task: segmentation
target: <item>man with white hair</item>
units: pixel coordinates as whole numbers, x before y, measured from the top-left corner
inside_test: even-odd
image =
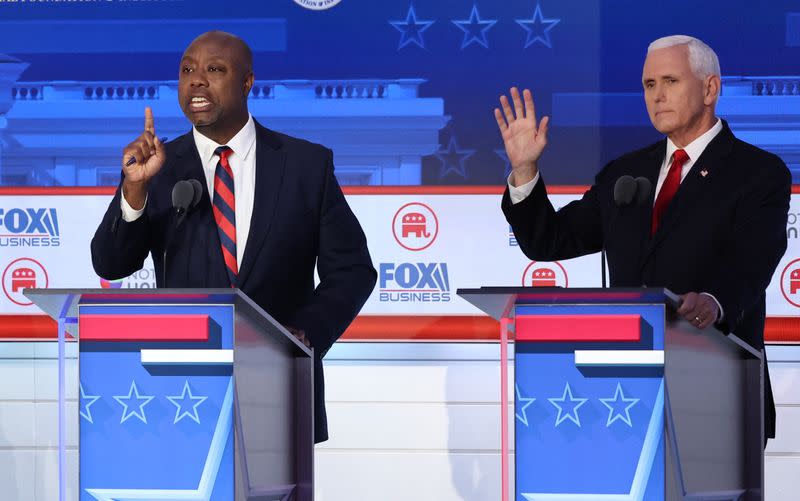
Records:
[[[511,89],[513,107],[506,96],[500,96],[501,108],[494,112],[512,168],[501,206],[525,255],[534,260],[555,261],[606,250],[612,287],[663,286],[681,295],[683,301],[678,313],[700,330],[712,325],[725,332],[733,332],[758,350],[762,349],[765,318],[765,291],[787,246],[786,227],[791,188],[791,175],[781,158],[735,138],[726,122],[716,117],[715,108],[721,87],[719,61],[713,50],[697,38],[679,35],[658,39],[649,46],[642,77],[645,102],[652,124],[666,139],[611,161],[598,174],[592,187],[580,198],[556,212],[547,197],[538,162],[547,142],[548,116],[537,122],[531,91]],[[619,207],[614,198],[615,185],[621,176],[646,177],[653,188],[644,204]],[[765,394],[765,437],[774,438],[775,411],[767,372]]]

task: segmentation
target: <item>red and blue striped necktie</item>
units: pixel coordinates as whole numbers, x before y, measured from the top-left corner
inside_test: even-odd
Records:
[[[228,159],[233,152],[227,145],[216,148],[214,153],[220,157],[216,167],[214,182],[213,212],[218,228],[222,253],[226,266],[231,285],[231,287],[235,287],[238,274],[235,217],[235,202],[233,174]]]

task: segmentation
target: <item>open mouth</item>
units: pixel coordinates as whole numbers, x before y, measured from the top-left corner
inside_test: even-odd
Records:
[[[191,97],[189,104],[189,108],[193,111],[203,111],[211,107],[212,105],[211,101],[204,97]]]

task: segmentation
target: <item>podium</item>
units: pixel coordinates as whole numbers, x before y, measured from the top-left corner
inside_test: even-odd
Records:
[[[77,486],[78,500],[102,501],[173,499],[287,501],[313,500],[313,354],[241,291],[233,289],[83,290],[29,289],[24,294],[58,322],[58,386],[58,500],[73,499]],[[77,347],[78,376],[67,379],[67,348]],[[70,465],[66,453],[74,449],[67,438],[77,434],[78,469]],[[77,412],[64,396],[69,392],[78,395]]]
[[[502,501],[508,500],[508,431],[507,345],[509,334],[514,333],[514,499],[532,501],[611,500],[761,500],[763,496],[763,355],[733,335],[725,335],[711,327],[700,331],[675,315],[678,298],[665,289],[575,289],[486,287],[477,289],[460,289],[457,294],[501,322],[502,460]]]

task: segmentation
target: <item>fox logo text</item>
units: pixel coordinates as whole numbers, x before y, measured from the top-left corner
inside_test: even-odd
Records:
[[[379,298],[381,302],[451,302],[451,296],[447,264],[443,263],[380,263],[380,283]]]
[[[56,208],[0,208],[0,247],[54,247],[60,245],[60,233]]]

